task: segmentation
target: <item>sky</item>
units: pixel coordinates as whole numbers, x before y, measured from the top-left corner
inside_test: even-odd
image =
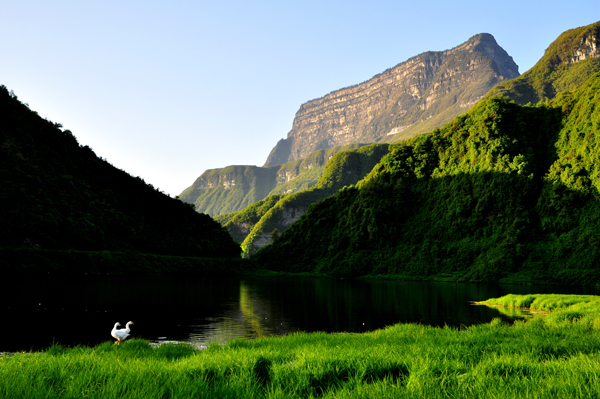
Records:
[[[491,33],[524,73],[541,58],[546,48],[564,31],[596,22],[600,17],[597,0],[541,1],[420,1],[348,0],[260,1],[104,0],[68,1],[0,0],[0,81],[41,116],[71,130],[81,145],[89,145],[98,156],[174,197],[191,185],[205,170],[234,165],[263,165],[275,144],[290,132],[294,117],[301,104],[341,88],[357,84],[422,52],[449,50],[479,33]]]

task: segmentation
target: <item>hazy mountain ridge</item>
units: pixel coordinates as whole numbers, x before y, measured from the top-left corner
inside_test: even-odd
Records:
[[[206,170],[190,187],[180,194],[180,200],[192,204],[198,212],[216,216],[239,211],[271,195],[278,194],[288,194],[310,188],[318,182],[326,163],[339,151],[362,147],[367,144],[352,144],[329,149],[316,151],[303,159],[272,167],[265,167],[234,165],[223,168]]]
[[[268,157],[265,166],[276,165],[303,158],[312,151],[357,142],[395,141],[430,130],[446,122],[470,107],[496,84],[519,75],[517,66],[512,59],[489,34],[478,34],[454,49],[438,52],[427,52],[412,58],[360,84],[335,91],[321,98],[309,101],[301,106],[295,117],[292,129],[287,138],[279,141]],[[434,118],[422,129],[418,127],[422,122]]]

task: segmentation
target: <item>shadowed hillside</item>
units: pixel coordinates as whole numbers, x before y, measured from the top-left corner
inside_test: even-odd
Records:
[[[27,248],[43,250],[114,251],[133,251],[153,254],[210,257],[238,257],[241,250],[222,227],[207,215],[195,213],[191,206],[168,196],[147,184],[139,177],[133,177],[96,156],[90,147],[80,145],[70,131],[61,129],[61,125],[45,120],[18,100],[16,96],[0,85],[0,178],[3,186],[0,192],[0,248]]]

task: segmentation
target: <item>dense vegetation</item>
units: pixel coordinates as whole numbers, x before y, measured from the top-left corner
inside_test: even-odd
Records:
[[[277,175],[277,168],[272,167],[268,168],[246,165],[232,165],[224,168],[207,170],[188,188],[181,193],[179,197],[182,201],[193,205],[197,212],[204,213],[213,216],[237,211],[266,197],[275,186]]]
[[[262,200],[271,195],[280,195],[292,193],[308,189],[317,183],[324,169],[325,164],[338,152],[362,147],[367,144],[353,144],[315,151],[306,158],[271,167],[265,167],[234,165],[223,168],[207,170],[188,188],[181,193],[180,198],[184,202],[193,204],[197,211],[214,216],[238,212],[251,205]]]
[[[239,212],[230,214],[223,215],[222,217],[216,217],[215,219],[226,227],[234,240],[239,243],[242,243],[255,226],[267,212],[275,206],[283,196],[281,195],[275,194],[251,205]]]
[[[543,300],[557,311],[549,315],[507,325],[495,318],[491,323],[459,329],[430,327],[417,324],[400,324],[369,333],[355,334],[296,333],[288,336],[232,341],[224,345],[212,343],[203,351],[184,344],[164,344],[157,348],[142,340],[134,340],[118,345],[107,343],[91,348],[85,347],[66,348],[55,344],[43,353],[23,353],[0,356],[0,396],[38,398],[57,397],[118,398],[212,397],[219,398],[299,398],[312,397],[358,398],[537,397],[541,398],[594,397],[600,395],[600,363],[597,355],[600,350],[600,309],[597,301],[563,295]]]
[[[373,144],[361,148],[336,152],[321,170],[321,175],[317,184],[306,190],[286,195],[274,194],[256,203],[237,213],[224,215],[216,219],[225,226],[236,241],[241,243],[245,254],[250,255],[284,231],[306,211],[309,205],[315,202],[333,194],[346,185],[354,184],[367,175],[370,171],[389,150],[389,146],[385,144]]]
[[[600,21],[590,25],[569,30],[560,35],[548,48],[543,56],[534,67],[517,78],[500,83],[489,92],[488,96],[500,95],[509,97],[518,103],[523,105],[530,102],[534,104],[547,99],[552,99],[560,92],[576,89],[592,75],[600,70],[600,58],[597,53],[597,47],[600,42]],[[585,59],[578,60],[583,54]],[[596,50],[596,55],[590,54]]]
[[[148,253],[163,255],[214,257],[238,257],[241,250],[222,227],[207,215],[196,213],[189,205],[168,196],[146,183],[139,177],[134,178],[100,158],[87,146],[80,146],[71,132],[39,116],[0,85],[0,179],[3,185],[0,195],[0,248],[25,248],[44,250],[112,251]],[[10,257],[13,252],[3,250],[2,256]]]
[[[543,281],[576,284],[596,284],[600,279],[600,234],[596,228],[600,223],[600,171],[598,166],[600,158],[600,74],[596,74],[575,92],[565,92],[555,100],[534,106],[521,106],[506,98],[488,98],[440,129],[398,145],[357,185],[344,188],[335,195],[311,206],[306,214],[271,245],[258,252],[254,258],[271,268],[294,272],[313,272],[344,276],[391,275],[407,278],[482,281],[501,281],[509,276],[512,281]]]

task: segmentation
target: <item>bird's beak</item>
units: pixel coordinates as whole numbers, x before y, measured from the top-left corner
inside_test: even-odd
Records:
[[[134,325],[136,324],[132,322],[131,324]]]

